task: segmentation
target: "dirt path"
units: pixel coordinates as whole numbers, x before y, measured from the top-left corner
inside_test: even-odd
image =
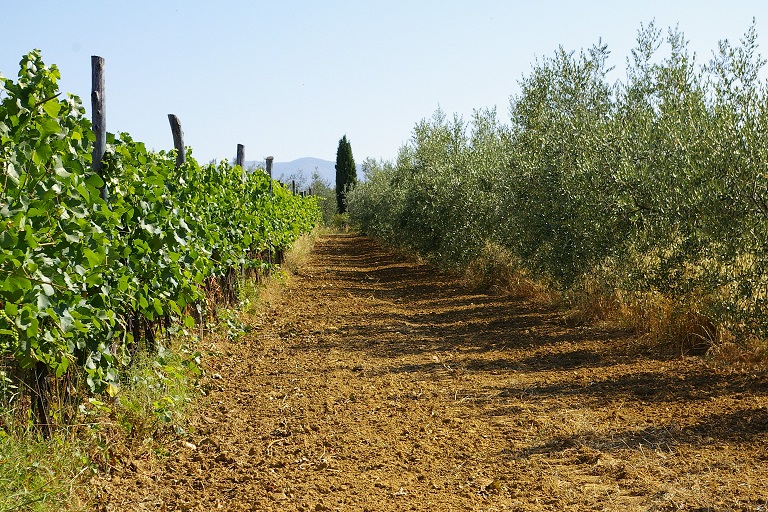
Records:
[[[220,349],[223,355],[208,362],[209,395],[202,400],[190,440],[196,450],[181,443],[154,468],[139,461],[100,488],[107,510],[287,510],[318,511],[439,510],[768,510],[768,377],[733,375],[712,371],[699,358],[659,357],[644,352],[628,333],[564,326],[558,313],[514,299],[469,292],[450,277],[387,252],[368,239],[352,235],[321,237],[310,262],[266,311],[252,334]]]

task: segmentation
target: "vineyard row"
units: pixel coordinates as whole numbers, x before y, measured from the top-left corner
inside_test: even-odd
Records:
[[[152,152],[125,133],[110,134],[103,130],[103,113],[95,102],[104,91],[94,79],[94,123],[89,121],[78,96],[62,96],[58,88],[59,69],[45,65],[38,50],[22,58],[17,81],[0,77],[0,331],[0,355],[3,359],[2,388],[5,401],[17,396],[7,390],[32,389],[28,401],[43,426],[51,423],[44,404],[52,379],[65,379],[73,373],[84,374],[92,392],[115,394],[120,386],[120,373],[143,342],[153,350],[158,327],[194,330],[196,322],[204,322],[207,295],[233,302],[237,277],[249,269],[262,269],[318,221],[319,211],[315,198],[297,196],[259,170],[249,172],[228,162],[200,165],[173,131],[179,150]]]

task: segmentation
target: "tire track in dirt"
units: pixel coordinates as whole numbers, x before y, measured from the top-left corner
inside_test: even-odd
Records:
[[[291,279],[282,294],[254,320],[254,333],[219,347],[220,355],[206,361],[208,394],[200,401],[187,446],[180,442],[167,457],[151,462],[137,460],[96,485],[105,510],[207,511],[212,510],[420,510],[768,510],[768,380],[765,375],[727,374],[713,370],[699,358],[658,356],[643,348],[631,334],[594,327],[568,328],[557,311],[517,299],[474,292],[462,287],[454,277],[409,261],[356,234],[321,237],[308,264]]]

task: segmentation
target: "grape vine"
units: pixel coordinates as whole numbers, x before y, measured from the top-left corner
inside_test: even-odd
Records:
[[[17,81],[0,76],[0,330],[0,349],[4,357],[11,356],[21,370],[43,367],[58,378],[70,371],[84,371],[93,392],[118,390],[120,368],[127,363],[141,337],[150,337],[160,323],[179,322],[191,328],[195,307],[205,301],[205,285],[243,268],[262,267],[264,256],[287,249],[299,235],[312,229],[320,215],[314,198],[295,197],[277,183],[269,194],[270,177],[259,170],[247,173],[227,163],[199,165],[188,150],[186,162],[177,168],[174,151],[152,152],[125,133],[109,134],[103,179],[91,171],[91,153],[94,136],[79,97],[58,92],[58,67],[45,65],[37,49],[22,58]],[[107,185],[106,201],[101,198],[98,190]]]

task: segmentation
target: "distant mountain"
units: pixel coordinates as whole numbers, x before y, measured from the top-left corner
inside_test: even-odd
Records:
[[[273,177],[285,182],[294,179],[298,182],[305,180],[306,184],[310,182],[314,173],[317,172],[322,180],[326,182],[331,188],[335,187],[335,162],[311,157],[304,157],[288,162],[273,162]],[[253,166],[265,168],[265,161],[246,161],[246,169]],[[359,164],[357,165],[358,179],[362,178],[362,170]]]
[[[286,182],[294,178],[298,182],[302,181],[310,182],[315,171],[319,174],[321,179],[327,182],[332,188],[335,184],[335,162],[320,159],[311,157],[304,157],[288,162],[273,162],[273,170],[272,174],[274,178]],[[265,161],[245,161],[246,168],[256,167],[261,168],[265,168]]]
[[[320,159],[311,157],[304,157],[288,162],[275,162],[273,165],[273,176],[279,178],[282,176],[286,179],[296,176],[303,175],[310,182],[313,175],[316,171],[322,180],[326,181],[331,187],[335,186],[335,162]]]

